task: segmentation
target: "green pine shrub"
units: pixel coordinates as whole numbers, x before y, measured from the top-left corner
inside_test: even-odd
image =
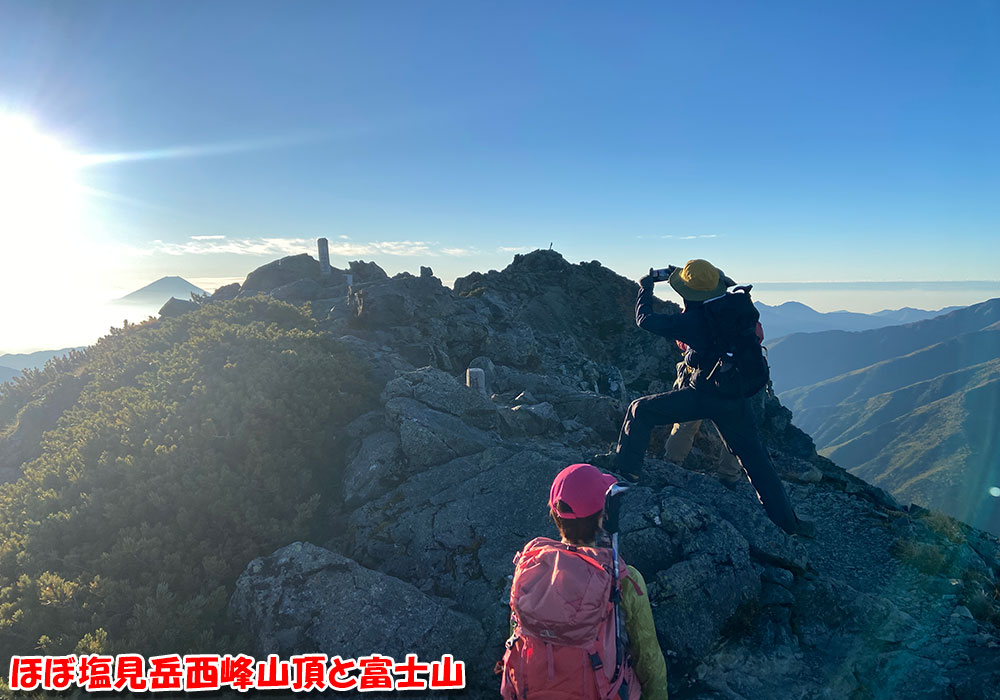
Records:
[[[25,465],[23,477],[0,488],[0,659],[15,654],[219,652],[235,643],[224,613],[236,579],[251,559],[309,535],[322,500],[335,476],[338,456],[324,453],[324,435],[370,407],[376,398],[366,370],[335,341],[316,332],[306,310],[262,297],[207,304],[184,316],[120,328],[85,351],[51,363],[0,390],[0,416],[8,426],[44,392],[69,374],[86,381],[77,401],[44,436],[41,456]]]

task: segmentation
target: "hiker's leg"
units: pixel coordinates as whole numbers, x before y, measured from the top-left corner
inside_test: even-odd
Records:
[[[716,471],[723,480],[732,481],[746,479],[746,475],[738,460],[725,442],[714,423],[710,423],[712,429],[719,437],[723,444],[715,464]]]
[[[645,454],[653,426],[679,422],[686,422],[703,417],[703,410],[697,392],[693,389],[683,389],[678,391],[674,391],[642,397],[632,402],[628,408],[621,430],[617,450],[617,467],[627,474],[637,475],[641,473]]]
[[[665,459],[679,465],[684,461],[692,449],[693,443],[701,424],[700,420],[674,424],[671,433],[666,442],[665,449]]]
[[[797,519],[784,487],[758,435],[747,400],[736,400],[719,400],[714,407],[712,417],[728,447],[740,461],[756,491],[770,519],[789,534],[797,532]]]

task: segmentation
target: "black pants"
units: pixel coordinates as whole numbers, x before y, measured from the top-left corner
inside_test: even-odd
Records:
[[[652,430],[655,426],[686,422],[698,419],[711,419],[716,425],[730,451],[736,456],[747,473],[770,519],[789,534],[796,531],[797,520],[786,492],[760,439],[755,424],[748,399],[729,399],[689,387],[639,398],[631,403],[622,426],[617,449],[617,463],[621,471],[637,475],[641,473],[645,454]]]

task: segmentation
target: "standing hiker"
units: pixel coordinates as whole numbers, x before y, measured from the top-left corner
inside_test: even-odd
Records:
[[[501,694],[506,700],[527,697],[539,700],[576,700],[584,697],[599,700],[667,700],[666,665],[656,637],[646,585],[640,573],[621,559],[617,552],[617,535],[612,548],[604,546],[602,527],[609,520],[608,529],[616,530],[617,496],[611,496],[605,511],[606,497],[617,480],[589,464],[573,464],[560,471],[549,490],[549,514],[559,530],[560,541],[539,537],[528,543],[515,558],[515,572],[511,590],[511,632],[502,666]]]
[[[613,458],[614,467],[630,480],[637,481],[642,474],[644,457],[653,426],[712,419],[729,449],[737,458],[750,479],[770,519],[787,533],[811,534],[811,524],[797,519],[784,488],[758,435],[748,398],[768,381],[767,369],[756,335],[757,314],[747,293],[727,293],[727,287],[736,284],[708,261],[697,259],[689,261],[683,268],[669,267],[659,276],[652,273],[641,279],[636,308],[636,322],[639,327],[672,340],[679,340],[689,346],[684,359],[692,374],[684,386],[664,393],[644,396],[632,402],[627,410]],[[658,314],[651,311],[654,283],[665,279],[684,300],[684,311],[680,314]]]

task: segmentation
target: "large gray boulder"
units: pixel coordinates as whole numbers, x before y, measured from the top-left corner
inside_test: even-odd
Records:
[[[398,434],[386,429],[364,436],[358,452],[346,466],[343,481],[342,496],[346,507],[356,507],[377,497],[396,485],[403,479],[406,472],[406,463]]]
[[[488,660],[485,634],[480,622],[451,608],[448,603],[387,574],[367,569],[345,556],[308,543],[295,542],[265,557],[253,560],[238,579],[229,607],[230,616],[251,636],[258,659],[273,653],[285,658],[295,654],[320,652],[352,659],[376,653],[402,660],[410,652],[422,660],[435,660],[448,653],[467,663],[473,687],[480,686]]]
[[[414,399],[400,397],[391,399],[385,403],[386,423],[398,432],[403,453],[412,469],[417,472],[427,467],[481,451],[497,441],[495,435],[468,425],[454,415],[433,409]]]
[[[454,377],[438,369],[430,367],[425,367],[412,371],[399,374],[384,387],[382,399],[387,402],[395,398],[409,398],[420,402],[432,409],[445,412],[462,419],[471,426],[486,430],[496,429],[499,425],[498,409],[494,404],[477,392],[461,383]]]
[[[432,467],[409,478],[386,495],[359,508],[350,515],[348,525],[353,538],[346,552],[358,561],[408,581],[424,590],[456,600],[461,609],[488,623],[498,645],[505,637],[507,612],[504,591],[513,572],[512,557],[528,541],[538,535],[555,536],[556,531],[547,514],[546,496],[553,477],[562,467],[579,460],[579,456],[563,447],[535,445],[532,449],[497,447]]]
[[[320,276],[320,264],[316,259],[307,254],[302,254],[293,256],[288,256],[262,266],[251,272],[241,286],[239,296],[244,297],[263,292],[267,293],[296,281],[306,279],[319,282]]]
[[[514,406],[502,413],[505,435],[516,436],[537,436],[558,434],[564,431],[564,427],[552,404],[545,402],[533,404],[522,404]]]
[[[299,279],[279,287],[271,291],[271,296],[277,299],[293,303],[297,303],[314,300],[324,293],[323,288],[316,279]]]
[[[442,319],[453,302],[452,294],[436,277],[415,277],[405,272],[390,279],[374,279],[352,292],[349,303],[359,327],[370,329],[400,326],[411,326],[429,318]]]
[[[657,630],[670,649],[687,657],[700,657],[713,645],[727,622],[741,606],[758,598],[761,590],[760,575],[750,556],[750,547],[744,536],[715,510],[699,505],[684,491],[671,486],[656,492],[647,488],[634,488],[624,495],[622,525],[622,553],[626,561],[637,567],[647,580]]]

